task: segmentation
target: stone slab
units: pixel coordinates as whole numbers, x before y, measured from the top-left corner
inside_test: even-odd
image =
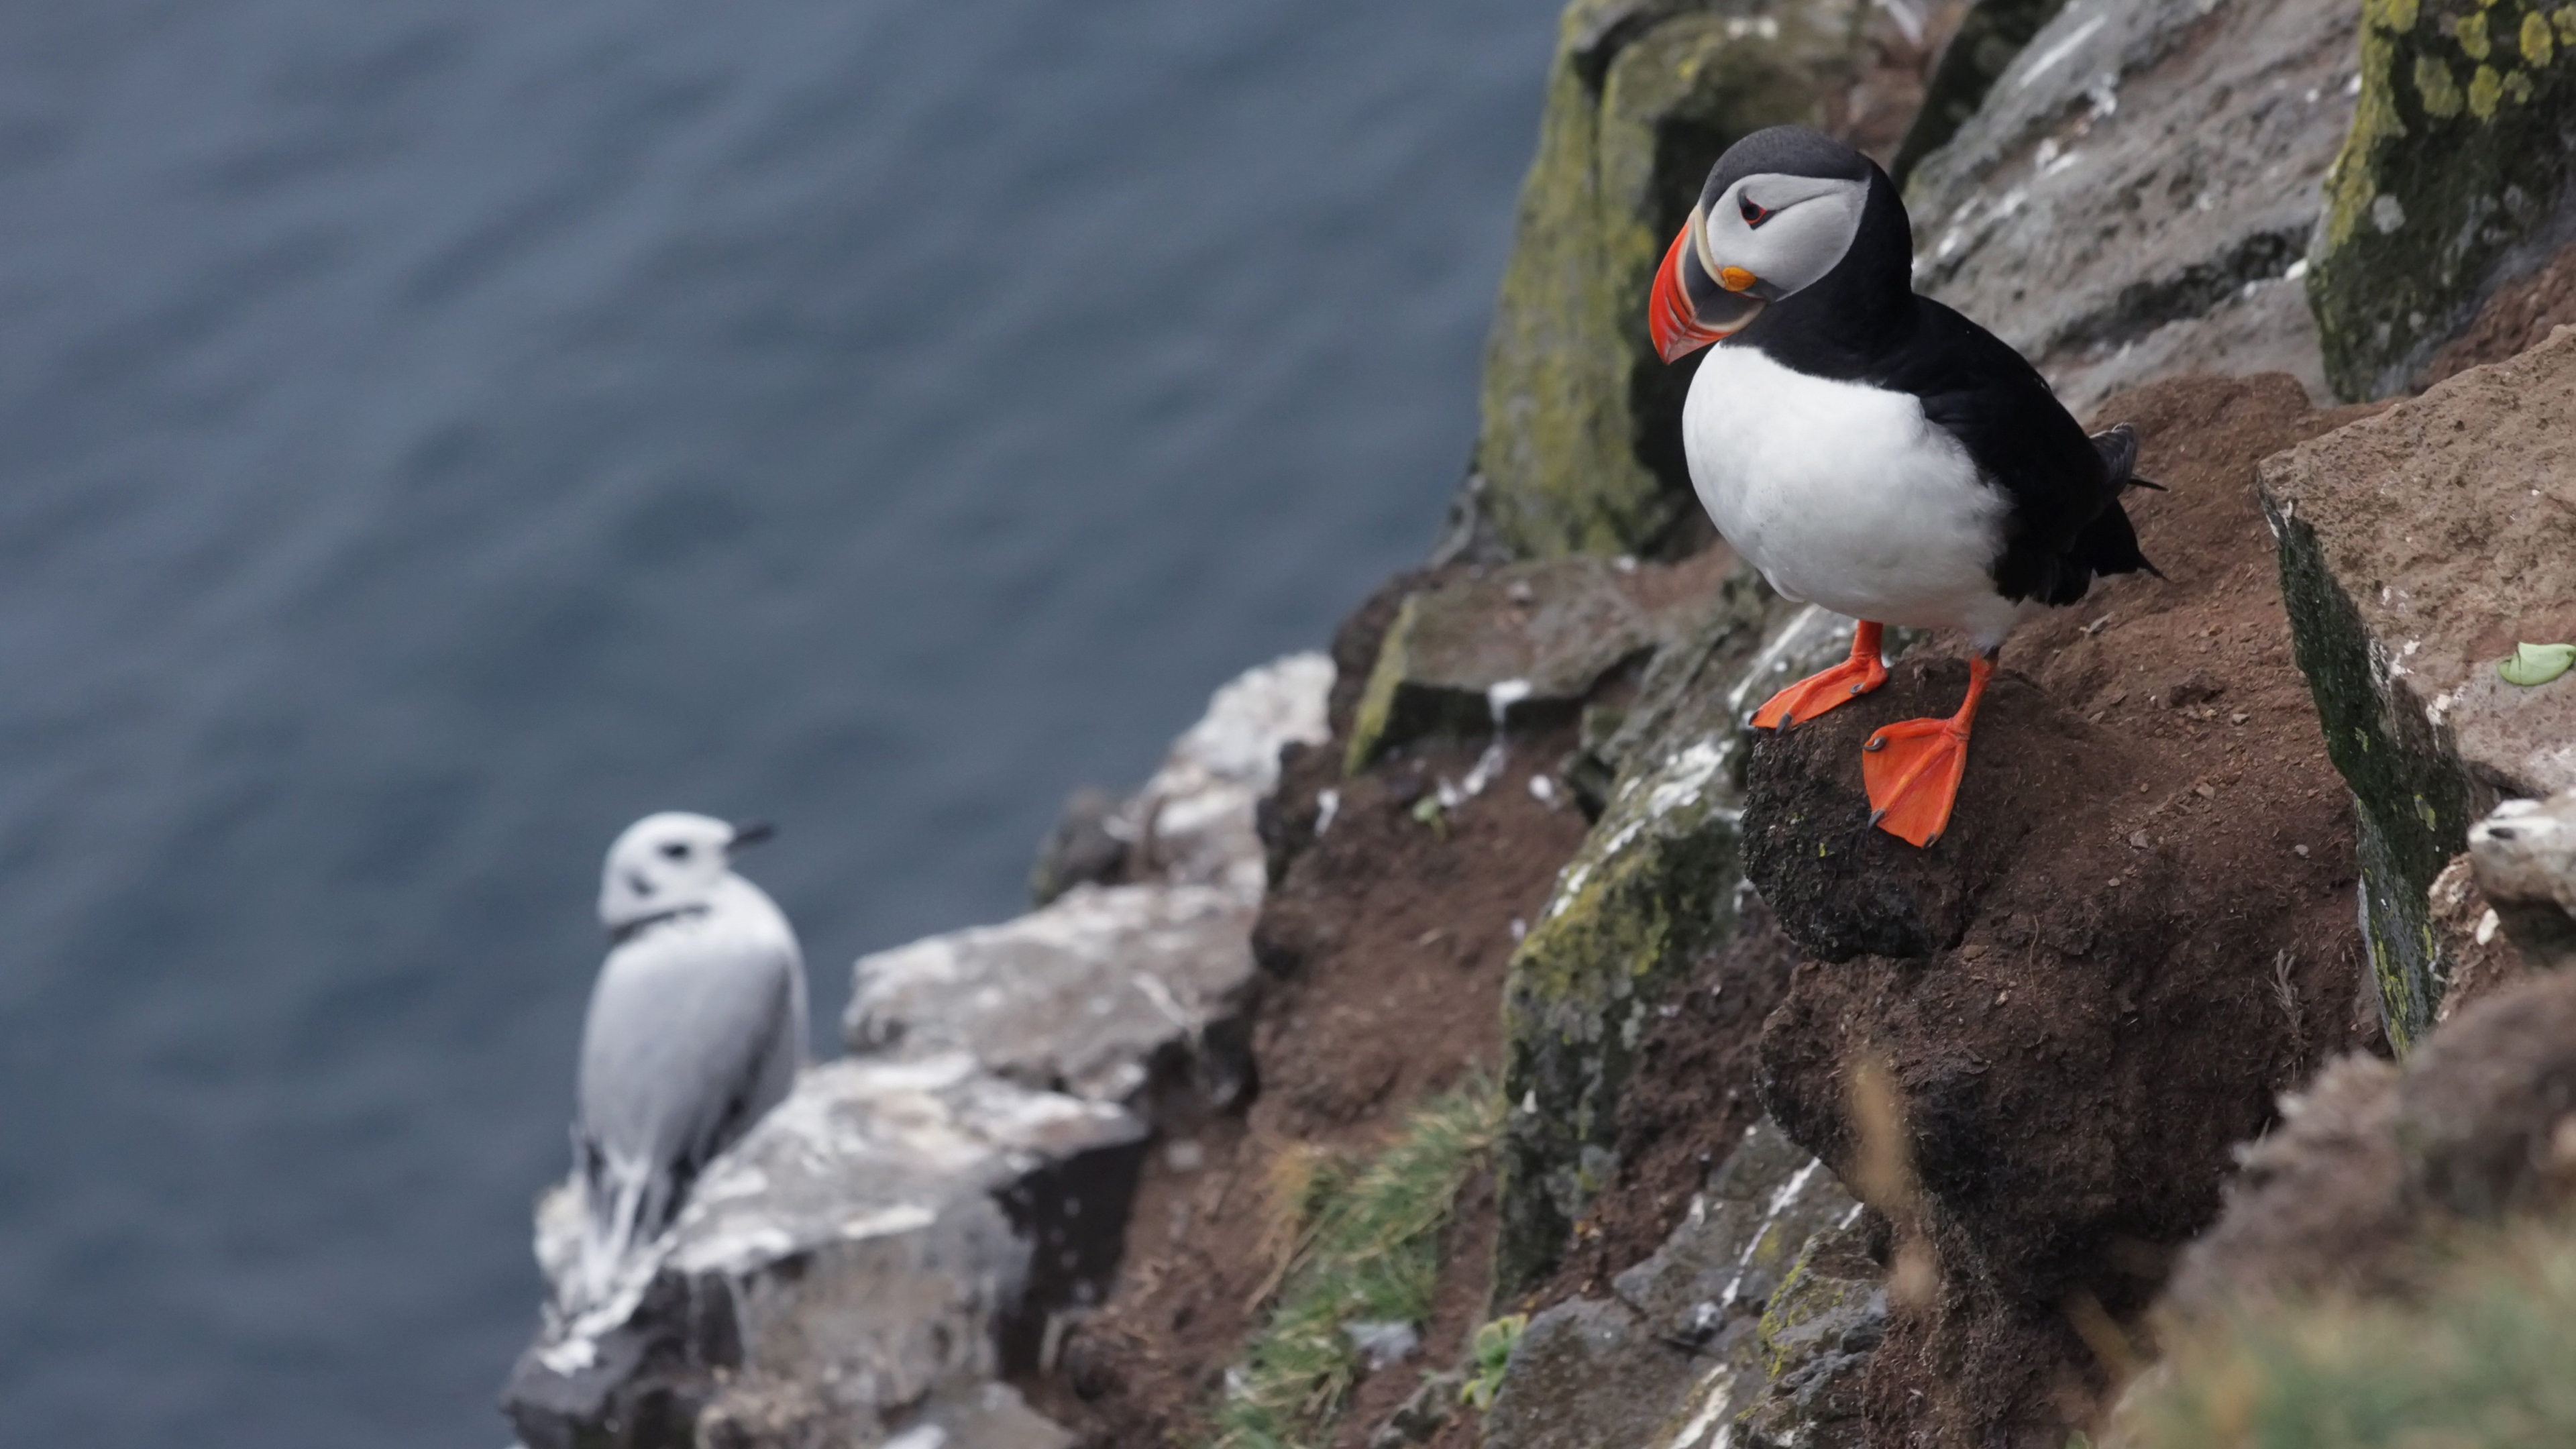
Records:
[[[2296,281],[2323,205],[2321,183],[2351,123],[2357,14],[2348,0],[2212,4],[2202,0],[2071,0],[2027,43],[1948,144],[1923,159],[1906,186],[1918,253],[1916,286],[1993,330],[2040,365],[2078,415],[2119,388],[2172,371],[2289,372],[2322,391],[2323,359]]]
[[[689,1444],[700,1420],[723,1425],[739,1449],[800,1449],[812,1443],[876,1444],[939,1402],[973,1395],[1003,1372],[1033,1362],[1049,1316],[1077,1310],[1106,1292],[1145,1143],[1144,1124],[1115,1106],[1024,1089],[984,1074],[965,1053],[901,1062],[842,1061],[808,1070],[790,1096],[701,1176],[681,1217],[605,1304],[574,1316],[553,1309],[515,1371],[503,1404],[528,1449],[646,1449]],[[569,1183],[540,1206],[538,1260],[556,1279],[576,1256],[582,1209]]]
[[[1675,566],[1581,556],[1529,561],[1481,570],[1408,595],[1389,626],[1356,712],[1344,766],[1355,773],[1391,750],[1430,736],[1481,738],[1537,720],[1562,716],[1614,672],[1689,634],[1725,603],[1717,594],[1731,562],[1721,550]]]
[[[1001,924],[947,933],[858,960],[843,1035],[854,1052],[903,1056],[964,1050],[998,1076],[1096,1101],[1131,1103],[1159,1076],[1193,1083],[1219,1107],[1238,1096],[1248,1074],[1248,1011],[1257,974],[1248,938],[1258,907],[1219,885],[1078,886],[1038,911]]]
[[[2468,824],[2506,798],[2545,796],[2576,785],[2576,673],[2533,688],[2505,683],[2495,668],[2519,643],[2576,640],[2576,327],[2515,358],[2459,374],[2423,394],[2264,461],[2259,472],[2264,506],[2279,542],[2284,587],[2298,661],[2317,699],[2330,755],[2359,801],[2364,879],[2362,905],[2391,1039],[2403,1048],[2433,1021],[2452,969],[2428,918],[2427,892],[2448,862],[2466,848]]]

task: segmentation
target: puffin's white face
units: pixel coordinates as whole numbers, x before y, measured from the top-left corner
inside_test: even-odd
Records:
[[[737,826],[709,816],[680,812],[666,812],[648,816],[627,828],[611,846],[604,865],[599,903],[600,922],[611,931],[652,917],[706,905],[719,884],[729,875],[731,853],[768,837],[772,829],[759,823]]]
[[[1864,180],[1760,172],[1735,181],[1713,200],[1696,207],[1668,253],[1657,279],[1649,320],[1660,354],[1669,362],[1742,329],[1770,302],[1781,300],[1819,281],[1843,259],[1857,235],[1870,190]]]
[[[1856,235],[1868,195],[1865,182],[1787,175],[1757,175],[1738,180],[1714,203],[1704,221],[1700,239],[1711,275],[1727,284],[1730,272],[1748,273],[1755,279],[1748,289],[1768,302],[1779,300],[1821,280],[1844,257]]]

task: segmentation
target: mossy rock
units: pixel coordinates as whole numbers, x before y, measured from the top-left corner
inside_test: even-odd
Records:
[[[2497,284],[2534,266],[2565,235],[2570,200],[2576,197],[2576,5],[2536,0],[2364,0],[2359,109],[2328,182],[2327,210],[2313,246],[2308,282],[2331,385],[2348,400],[2401,392],[2434,351],[2460,331]]]
[[[1654,1255],[1616,1275],[1613,1287],[1666,1340],[1705,1346],[1721,1337],[1730,1317],[1764,1314],[1794,1278],[1796,1264],[1812,1239],[1851,1216],[1857,1203],[1830,1170],[1766,1118],[1749,1128],[1721,1166],[1711,1172],[1682,1220]],[[1750,1368],[1766,1369],[1769,1360],[1755,1354],[1742,1360]]]
[[[1768,1392],[1739,1418],[1737,1442],[1751,1449],[1860,1449],[1867,1441],[1861,1417],[1868,1362],[1885,1334],[1889,1314],[1883,1271],[1868,1254],[1864,1235],[1856,1227],[1827,1229],[1809,1237],[1779,1288],[1771,1294],[1759,1324],[1759,1341],[1768,1382]]]
[[[1860,1208],[1831,1171],[1765,1119],[1747,1130],[1655,1254],[1616,1276],[1612,1299],[1573,1299],[1534,1317],[1504,1371],[1486,1443],[1494,1449],[1561,1449],[1594,1444],[1693,1445],[1729,1442],[1750,1449],[1859,1449],[1858,1389],[1886,1319],[1880,1271],[1855,1228]]]
[[[1501,1299],[1534,1283],[1557,1260],[1572,1224],[1615,1173],[1616,1108],[1656,1008],[1702,957],[1735,935],[1742,872],[1738,831],[1747,689],[1847,647],[1848,634],[1817,626],[1820,614],[1780,601],[1746,571],[1732,580],[1702,632],[1651,661],[1639,697],[1606,749],[1617,775],[1604,810],[1510,962],[1505,991],[1505,1094],[1511,1109],[1502,1144],[1496,1295]]]
[[[1881,1271],[1852,1227],[1860,1206],[1830,1171],[1764,1119],[1748,1132],[1656,1255],[1616,1279],[1619,1294],[1665,1342],[1691,1343],[1707,1368],[1648,1443],[1700,1445],[1721,1442],[1756,1449],[1861,1449],[1859,1396],[1869,1357],[1882,1337],[1886,1313]]]
[[[1738,137],[1772,123],[1817,121],[1828,84],[1850,75],[1866,1],[1577,0],[1563,15],[1535,161],[1522,190],[1514,248],[1503,279],[1485,364],[1477,464],[1495,536],[1515,555],[1640,552],[1651,548],[1692,503],[1679,443],[1679,410],[1691,368],[1665,366],[1651,349],[1645,306],[1655,268],[1718,155]]]
[[[1506,1135],[1497,1286],[1512,1292],[1536,1280],[1557,1258],[1571,1225],[1596,1193],[1615,1178],[1615,1108],[1654,1010],[1700,954],[1731,938],[1737,921],[1733,885],[1740,879],[1733,772],[1741,742],[1717,737],[1695,741],[1660,768],[1627,781],[1562,878],[1557,893],[1511,962],[1506,995],[1506,1085],[1513,1111]]]
[[[2313,523],[2284,512],[2267,491],[2266,508],[2278,537],[2284,603],[2291,619],[2294,651],[2316,701],[2330,757],[2355,793],[2359,915],[2389,1042],[2402,1053],[2431,1026],[2450,972],[2433,927],[2429,895],[2434,877],[2465,846],[2469,793],[2466,775],[2411,692],[2400,692],[2386,670],[2392,651],[2364,618],[2359,604],[2336,575]]]
[[[1645,1445],[1665,1442],[1656,1436],[1667,1406],[1686,1393],[1703,1370],[1688,1352],[1657,1339],[1636,1316],[1615,1300],[1578,1298],[1559,1303],[1533,1316],[1511,1351],[1495,1402],[1476,1439],[1488,1449],[1570,1449],[1579,1445]]]

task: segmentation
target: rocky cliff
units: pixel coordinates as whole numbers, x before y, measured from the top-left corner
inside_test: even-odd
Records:
[[[858,962],[850,1048],[715,1170],[616,1325],[547,1322],[510,1392],[527,1443],[623,1445],[1809,1446],[2277,1443],[2235,1410],[2345,1363],[2263,1316],[2333,1293],[2369,1322],[2467,1341],[2507,1268],[2457,1283],[2423,1245],[2564,1219],[2575,1149],[2561,967],[2576,950],[2576,383],[2576,161],[2568,13],[2528,4],[2233,0],[1576,0],[1567,10],[1487,361],[1475,462],[1433,557],[1359,606],[1321,655],[1266,666],[1228,687],[1135,796],[1077,799],[1040,859],[1035,911]],[[1780,738],[1745,731],[1750,704],[1848,645],[1850,621],[1778,600],[1697,521],[1673,436],[1685,371],[1654,363],[1642,328],[1645,280],[1710,160],[1743,131],[1788,118],[1838,130],[1904,170],[1921,287],[1988,323],[2038,362],[2080,417],[2134,425],[2159,492],[2131,509],[2162,578],[2122,577],[2015,637],[1985,711],[1959,817],[1928,852],[1867,829],[1856,762],[1869,729],[1957,696],[1957,641],[1905,640],[1887,689]],[[2246,1363],[2283,1364],[2278,1382],[2209,1378]]]

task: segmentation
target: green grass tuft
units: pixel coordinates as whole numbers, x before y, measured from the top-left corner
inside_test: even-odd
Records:
[[[1374,1158],[1354,1168],[1304,1162],[1274,1205],[1301,1219],[1285,1235],[1297,1244],[1269,1321],[1252,1341],[1235,1391],[1216,1409],[1214,1449],[1305,1449],[1324,1442],[1356,1376],[1359,1354],[1343,1327],[1358,1322],[1400,1322],[1422,1327],[1429,1316],[1439,1273],[1438,1239],[1462,1186],[1488,1153],[1501,1127],[1502,1105],[1491,1083],[1477,1080],[1428,1101],[1409,1117],[1395,1139]]]
[[[2110,1444],[2137,1449],[2518,1449],[2576,1445],[2576,1223],[2546,1231],[2528,1230],[2464,1250],[2419,1303],[2329,1301],[2268,1310],[2176,1345],[2168,1369],[2140,1391]]]

